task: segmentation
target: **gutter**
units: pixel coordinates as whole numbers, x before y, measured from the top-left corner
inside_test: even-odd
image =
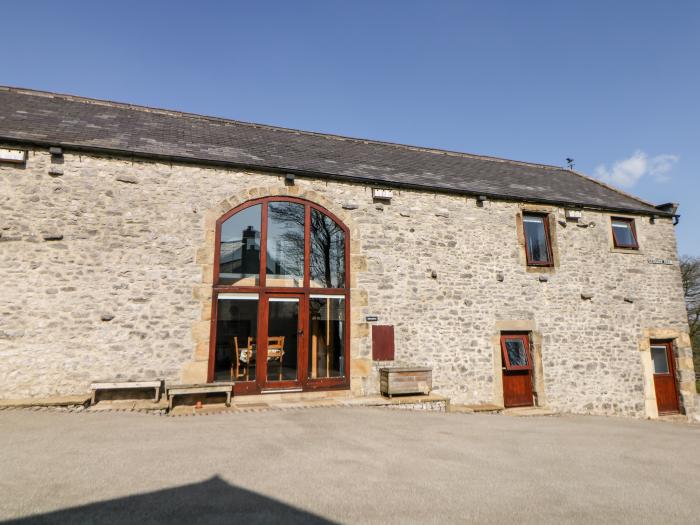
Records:
[[[678,203],[674,203],[669,203],[662,204],[655,206],[655,207],[662,212],[671,214],[673,219],[673,225],[675,226],[679,224],[680,219],[681,215],[676,213],[678,209],[679,205]]]

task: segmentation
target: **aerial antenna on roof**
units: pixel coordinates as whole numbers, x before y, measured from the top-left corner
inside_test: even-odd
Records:
[[[571,170],[573,170],[574,163],[574,159],[572,158],[568,158],[567,156],[566,161],[568,165],[568,168]]]

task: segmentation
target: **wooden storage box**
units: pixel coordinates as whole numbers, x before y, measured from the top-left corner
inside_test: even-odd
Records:
[[[400,394],[429,394],[432,388],[432,368],[424,367],[399,367],[395,368],[380,368],[380,390],[382,394],[390,397]]]

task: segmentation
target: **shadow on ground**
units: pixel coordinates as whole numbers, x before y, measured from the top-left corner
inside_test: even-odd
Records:
[[[194,524],[214,524],[225,523],[334,525],[331,521],[265,496],[234,486],[216,476],[204,482],[110,500],[2,522],[2,524],[95,524],[102,525],[143,523]]]

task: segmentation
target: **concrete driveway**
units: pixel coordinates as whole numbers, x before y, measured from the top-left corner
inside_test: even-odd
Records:
[[[22,523],[478,523],[698,523],[700,519],[700,425],[591,417],[514,417],[413,412],[371,408],[325,408],[293,411],[181,417],[162,417],[133,413],[63,413],[20,411],[0,411],[0,520]]]

